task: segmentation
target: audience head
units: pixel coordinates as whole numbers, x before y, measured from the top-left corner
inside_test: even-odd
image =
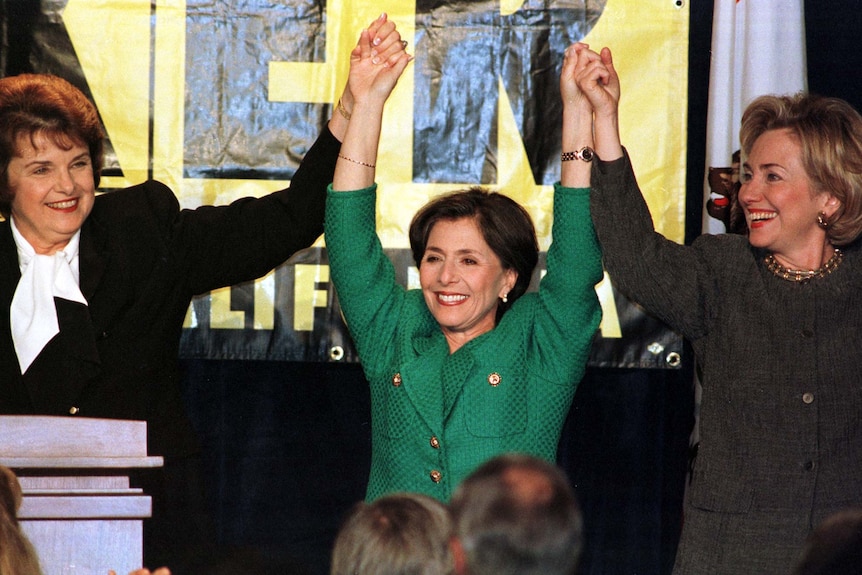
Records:
[[[855,575],[862,572],[862,508],[850,509],[833,514],[823,521],[811,534],[808,538],[793,575]]]
[[[801,146],[802,163],[816,193],[829,192],[840,202],[840,206],[828,221],[827,237],[832,245],[839,246],[849,244],[862,233],[862,116],[844,100],[802,93],[791,96],[762,96],[752,101],[743,114],[740,135],[742,150],[747,157],[756,140],[767,131],[788,130]]]
[[[20,529],[17,514],[22,502],[22,490],[19,482],[13,471],[0,465],[0,575],[41,575],[38,558],[32,546]]]
[[[331,575],[444,575],[453,572],[448,545],[451,530],[451,522],[447,508],[440,502],[424,495],[403,493],[386,496],[369,503],[361,502],[354,507],[339,531],[333,549],[331,569]]]
[[[582,543],[582,523],[580,510],[572,488],[563,472],[551,463],[529,455],[507,454],[489,460],[467,477],[454,493],[450,506],[453,518],[454,534],[452,542],[456,573],[474,575],[569,575],[576,570]]]
[[[93,168],[94,186],[98,186],[103,161],[103,132],[96,108],[82,92],[62,78],[44,74],[24,74],[0,79],[0,214],[8,218],[11,212],[13,193],[10,189],[7,170],[11,159],[17,154],[19,138],[43,135],[62,149],[69,149],[78,143],[88,148]]]
[[[473,187],[440,196],[431,200],[414,215],[409,230],[409,238],[414,260],[421,273],[430,235],[436,224],[443,222],[455,222],[466,220],[474,222],[487,245],[499,260],[504,270],[514,271],[517,277],[504,302],[500,301],[496,313],[497,320],[528,288],[538,259],[538,244],[532,219],[524,208],[507,196],[478,187]]]

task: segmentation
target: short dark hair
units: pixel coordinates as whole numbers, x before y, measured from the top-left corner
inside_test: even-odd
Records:
[[[758,97],[748,105],[742,117],[740,135],[741,146],[745,155],[749,154],[756,140],[766,131],[788,129],[800,143],[803,164],[816,192],[829,192],[842,204],[831,218],[826,233],[831,243],[838,246],[850,244],[862,233],[862,116],[845,100],[803,93],[781,96],[769,95]]]
[[[8,174],[9,161],[17,154],[17,139],[23,135],[32,138],[40,133],[62,148],[67,149],[78,142],[88,148],[93,169],[94,183],[98,188],[103,161],[104,133],[95,106],[80,90],[64,79],[49,74],[23,74],[0,79],[0,214],[8,218],[11,212],[12,192],[9,187]]]
[[[450,503],[455,533],[465,553],[468,572],[472,575],[569,575],[576,570],[582,544],[582,521],[580,509],[572,488],[563,472],[553,464],[531,455],[519,454],[505,454],[494,458],[483,464],[467,477],[456,490]]]
[[[410,493],[397,493],[382,497],[370,503],[362,502],[355,505],[340,529],[333,548],[331,575],[438,575],[450,573],[452,562],[449,547],[449,539],[451,532],[451,521],[446,505],[428,496]]]
[[[534,225],[528,212],[518,203],[505,195],[476,186],[463,190],[459,190],[445,194],[431,200],[414,215],[409,228],[409,239],[415,264],[420,267],[431,231],[438,221],[452,221],[467,218],[475,221],[486,242],[501,262],[503,269],[515,271],[518,275],[515,285],[508,295],[506,303],[501,303],[498,309],[498,317],[522,295],[528,290],[538,259],[539,248]]]

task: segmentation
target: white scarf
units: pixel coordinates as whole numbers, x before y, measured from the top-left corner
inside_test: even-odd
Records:
[[[11,303],[10,316],[12,336],[22,375],[27,370],[45,346],[60,331],[54,299],[56,297],[88,305],[78,285],[78,252],[80,237],[80,230],[73,236],[63,250],[50,255],[37,254],[15,226],[13,217],[10,223],[18,254],[21,276]]]

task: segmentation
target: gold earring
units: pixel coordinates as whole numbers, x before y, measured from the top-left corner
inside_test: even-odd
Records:
[[[825,213],[826,212],[820,211],[817,216],[817,222],[818,226],[824,230],[826,230],[829,228],[830,224],[828,217]]]

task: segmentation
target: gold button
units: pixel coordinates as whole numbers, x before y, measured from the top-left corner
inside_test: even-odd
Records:
[[[433,482],[435,483],[439,483],[442,479],[442,473],[437,470],[432,470],[430,473],[430,477]]]
[[[400,373],[396,373],[392,378],[392,382],[393,386],[398,387],[402,384],[402,379]]]
[[[430,439],[430,443],[431,447],[435,449],[439,449],[440,445],[438,438],[436,436],[432,436]]]
[[[501,383],[501,379],[502,379],[499,373],[495,372],[492,373],[488,375],[488,382],[491,386],[495,387],[499,385]]]
[[[814,394],[809,392],[807,392],[803,394],[802,399],[805,404],[811,404],[814,400]]]
[[[72,406],[69,410],[70,415],[75,415],[79,412],[79,408],[75,406]]]

